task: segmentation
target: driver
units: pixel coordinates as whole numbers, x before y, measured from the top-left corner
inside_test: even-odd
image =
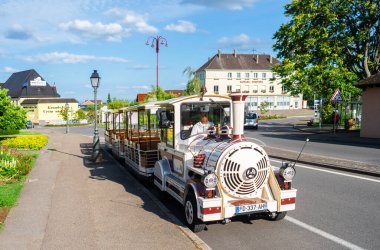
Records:
[[[195,124],[192,129],[191,134],[191,136],[194,135],[201,133],[205,133],[209,127],[213,126],[215,125],[211,122],[208,122],[207,114],[205,112],[201,117],[201,121]]]

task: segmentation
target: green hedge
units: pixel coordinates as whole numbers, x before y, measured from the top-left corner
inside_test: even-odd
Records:
[[[48,137],[45,135],[31,135],[29,136],[19,136],[12,138],[6,139],[1,141],[1,145],[7,146],[7,147],[20,149],[33,150],[39,150],[43,148],[48,142]]]

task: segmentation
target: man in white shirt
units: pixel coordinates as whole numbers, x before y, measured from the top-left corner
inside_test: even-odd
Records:
[[[192,129],[191,134],[191,136],[202,133],[206,133],[208,128],[211,126],[215,126],[214,125],[212,122],[208,122],[207,115],[208,114],[202,114],[201,121],[195,124]]]

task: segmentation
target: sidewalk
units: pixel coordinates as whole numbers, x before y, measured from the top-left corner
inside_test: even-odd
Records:
[[[185,234],[181,224],[174,221],[165,213],[141,184],[133,177],[119,168],[112,158],[105,154],[99,162],[93,163],[88,160],[88,156],[91,152],[91,138],[78,135],[49,132],[49,143],[40,154],[35,166],[26,182],[17,206],[11,210],[5,224],[4,230],[0,234],[0,249],[197,249],[202,248],[189,235]]]
[[[294,128],[302,132],[310,133],[310,138],[312,138],[313,142],[328,142],[343,145],[347,145],[380,149],[380,139],[368,138],[362,138],[359,131],[352,131],[338,130],[335,134],[331,128],[321,128],[323,129],[298,125]],[[375,176],[380,176],[380,154],[379,157],[379,164],[371,164],[362,162],[324,156],[302,153],[299,162],[308,164],[308,163],[324,167],[336,169],[347,170],[354,172],[372,175]],[[293,161],[298,157],[299,152],[292,151],[271,147],[265,147],[268,154],[270,156],[286,160]]]

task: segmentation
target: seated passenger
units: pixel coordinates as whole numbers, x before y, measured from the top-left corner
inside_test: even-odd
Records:
[[[206,133],[208,128],[211,126],[215,126],[214,125],[212,122],[208,122],[207,114],[202,114],[201,119],[201,121],[197,123],[192,127],[191,136],[202,133]]]

